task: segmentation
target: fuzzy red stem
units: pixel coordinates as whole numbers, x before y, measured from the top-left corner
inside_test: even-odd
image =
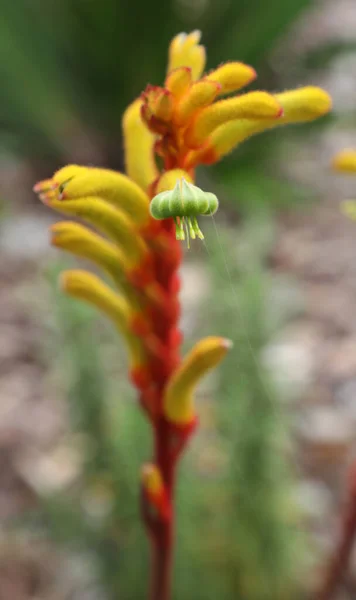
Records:
[[[174,500],[175,466],[170,456],[170,435],[167,429],[165,421],[161,420],[156,430],[155,451],[155,462],[159,468],[163,478],[170,508],[170,518],[165,521],[158,524],[155,528],[154,535],[151,535],[152,555],[151,589],[150,596],[150,600],[169,600],[171,593],[171,587],[173,559],[174,529]]]
[[[351,552],[355,541],[356,533],[356,462],[351,468],[348,504],[345,508],[345,513],[343,519],[340,539],[325,575],[321,588],[316,597],[316,600],[332,600],[340,585],[347,570],[350,560]]]
[[[151,565],[150,600],[169,600],[171,596],[172,566],[174,538],[174,492],[176,455],[172,450],[172,431],[162,415],[162,407],[164,390],[167,382],[179,362],[177,342],[179,338],[177,327],[177,323],[179,316],[178,295],[178,270],[181,260],[181,249],[175,237],[175,228],[172,220],[162,221],[162,231],[170,241],[170,251],[167,255],[156,253],[154,260],[157,283],[162,287],[166,294],[166,310],[164,314],[162,312],[153,317],[153,324],[156,335],[165,351],[162,357],[157,361],[152,361],[151,370],[158,393],[158,413],[155,418],[154,427],[154,464],[158,467],[163,480],[169,512],[168,518],[164,518],[158,514],[151,516],[147,498],[143,497],[143,516],[150,539],[152,556]]]

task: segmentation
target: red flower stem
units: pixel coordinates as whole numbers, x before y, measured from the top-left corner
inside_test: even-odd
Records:
[[[175,471],[175,462],[172,458],[171,446],[171,436],[165,420],[161,419],[156,428],[155,443],[155,463],[159,468],[163,478],[164,483],[170,510],[169,518],[163,521],[158,522],[151,533],[152,557],[151,587],[150,600],[169,600],[171,593],[171,588],[174,538],[174,505]]]
[[[169,520],[165,527],[165,531],[162,531],[162,535],[152,537],[152,552],[151,583],[150,600],[169,600],[171,593],[172,558],[173,545],[172,540],[172,524]]]
[[[163,396],[165,387],[172,373],[179,362],[179,344],[180,340],[177,324],[179,316],[178,291],[178,271],[181,261],[181,249],[175,235],[175,227],[172,219],[162,222],[162,232],[169,241],[169,252],[156,254],[154,260],[157,283],[162,287],[166,294],[166,312],[157,314],[153,319],[153,324],[156,335],[165,351],[160,358],[152,363],[151,371],[158,390],[158,404],[154,425],[154,457],[153,462],[158,468],[163,480],[168,508],[168,515],[151,514],[147,496],[143,498],[143,516],[150,539],[152,556],[151,565],[150,600],[169,600],[171,596],[172,570],[174,538],[174,505],[175,469],[177,458],[177,453],[173,452],[172,444],[175,438],[169,425],[162,415]]]
[[[336,547],[334,554],[327,570],[319,592],[316,597],[316,600],[332,600],[340,585],[347,570],[350,560],[352,550],[356,535],[356,462],[352,467],[350,475],[349,496],[343,519],[341,533],[339,542]]]

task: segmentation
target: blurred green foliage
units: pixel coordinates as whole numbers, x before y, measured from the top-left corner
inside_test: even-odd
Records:
[[[266,213],[249,218],[239,230],[236,244],[236,230],[230,232],[218,229],[210,233],[210,254],[213,271],[213,288],[220,291],[209,304],[209,318],[219,332],[233,340],[234,347],[220,367],[220,384],[216,394],[218,431],[227,456],[226,499],[223,515],[225,542],[225,598],[240,598],[244,600],[279,600],[298,597],[297,581],[302,569],[306,546],[298,529],[298,515],[293,499],[293,483],[287,458],[290,436],[287,417],[282,408],[280,399],[265,367],[263,357],[267,345],[284,324],[293,317],[299,308],[296,304],[281,299],[278,303],[272,292],[276,287],[274,276],[265,268],[274,239],[274,224]]]

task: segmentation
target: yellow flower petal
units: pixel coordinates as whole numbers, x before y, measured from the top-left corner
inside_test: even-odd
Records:
[[[130,333],[130,326],[135,316],[132,309],[126,300],[112,290],[96,276],[84,270],[70,270],[62,273],[60,279],[61,288],[70,296],[83,300],[96,307],[110,318],[115,324],[117,328],[124,338],[129,351],[131,368],[136,368],[144,363],[144,352],[138,338]]]
[[[256,91],[240,96],[219,101],[201,111],[196,118],[193,123],[187,130],[185,138],[186,143],[191,147],[198,146],[203,143],[214,130],[223,124],[238,119],[254,118],[264,120],[276,119],[281,116],[282,110],[281,105],[275,97],[263,91]]]
[[[211,134],[206,148],[192,153],[187,159],[186,168],[189,168],[194,165],[199,161],[210,163],[215,161],[227,154],[239,144],[253,135],[278,126],[290,123],[294,123],[313,120],[322,116],[331,110],[331,98],[322,88],[308,87],[289,91],[274,96],[283,109],[283,115],[277,119],[238,119],[224,124],[214,130]]]
[[[89,197],[76,200],[53,201],[49,203],[50,207],[64,214],[73,215],[82,219],[101,231],[118,244],[125,254],[127,261],[131,268],[136,266],[141,263],[143,259],[147,254],[148,250],[143,240],[138,234],[132,221],[120,210],[112,206],[100,198],[94,197]]]
[[[199,79],[205,67],[206,55],[204,46],[198,44],[201,37],[201,31],[193,31],[191,34],[181,33],[174,37],[169,48],[169,59],[167,73],[169,73],[176,68],[184,66],[186,67],[190,67],[192,71],[192,79],[195,80]]]
[[[146,192],[150,185],[157,177],[158,171],[154,158],[154,153],[153,148],[155,140],[155,135],[150,131],[142,120],[141,113],[142,100],[138,99],[125,110],[122,123],[124,136],[125,158],[125,169],[128,176]]]
[[[52,225],[50,230],[52,235],[51,240],[52,245],[70,252],[79,257],[91,260],[96,264],[104,269],[111,276],[113,280],[124,292],[125,296],[128,294],[128,299],[132,302],[132,288],[128,285],[126,277],[126,271],[129,270],[129,265],[125,256],[118,247],[103,238],[99,235],[78,223],[69,221],[64,221]]]
[[[182,125],[192,118],[197,111],[211,104],[219,93],[220,87],[219,83],[212,81],[208,81],[203,79],[193,84],[181,99],[174,113],[174,122],[178,125]]]
[[[52,179],[56,184],[60,185],[66,182],[73,177],[84,174],[86,172],[91,168],[89,167],[79,165],[71,164],[61,168],[55,172]]]
[[[194,417],[194,412],[193,395],[196,387],[203,376],[210,370],[219,364],[233,344],[227,339],[216,337],[209,337],[199,341],[183,360],[180,366],[174,373],[168,383],[165,391],[163,408],[165,417],[171,422],[182,425],[190,423]]]
[[[172,93],[175,98],[179,98],[186,93],[192,81],[191,68],[182,66],[172,71],[167,75],[164,86],[167,89]]]
[[[333,160],[333,168],[339,171],[346,173],[356,173],[356,149],[345,149],[336,155]]]
[[[208,74],[205,78],[205,80],[211,80],[216,81],[221,85],[220,94],[230,93],[238,90],[252,82],[257,76],[256,72],[252,67],[240,62],[229,62],[222,65]]]
[[[274,95],[283,108],[284,113],[279,124],[302,122],[311,121],[316,119],[330,112],[332,105],[332,101],[330,95],[324,90],[318,87],[310,86],[299,88]]]
[[[93,168],[87,169],[84,173],[73,177],[65,184],[61,197],[69,200],[78,199],[89,196],[97,196],[118,207],[124,212],[128,214],[135,223],[141,224],[145,223],[148,219],[149,199],[147,195],[139,186],[126,176],[120,173],[108,169]]]

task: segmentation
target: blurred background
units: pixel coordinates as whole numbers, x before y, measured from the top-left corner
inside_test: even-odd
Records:
[[[135,394],[127,381],[125,355],[109,326],[87,307],[63,297],[55,286],[59,270],[74,262],[48,247],[48,227],[57,217],[40,205],[31,190],[34,183],[70,161],[122,169],[121,115],[126,106],[150,83],[160,84],[164,77],[169,40],[178,32],[202,29],[209,69],[228,59],[246,61],[258,70],[257,86],[273,91],[310,84],[323,85],[335,99],[333,115],[311,125],[278,129],[250,140],[220,164],[198,173],[198,184],[216,193],[222,206],[214,221],[202,223],[207,245],[197,244],[186,254],[182,274],[183,328],[186,348],[204,334],[229,335],[235,342],[234,350],[216,374],[205,381],[198,398],[201,427],[182,463],[178,494],[178,544],[176,554],[174,600],[278,600],[311,598],[335,543],[345,494],[346,472],[356,453],[356,227],[339,212],[340,201],[356,194],[356,181],[330,172],[332,154],[356,142],[356,3],[349,0],[227,0],[100,0],[0,0],[0,341],[0,600],[135,600],[146,597],[147,544],[137,511],[137,481],[140,464],[150,456],[149,431],[135,404]],[[356,598],[356,554],[337,600]]]

